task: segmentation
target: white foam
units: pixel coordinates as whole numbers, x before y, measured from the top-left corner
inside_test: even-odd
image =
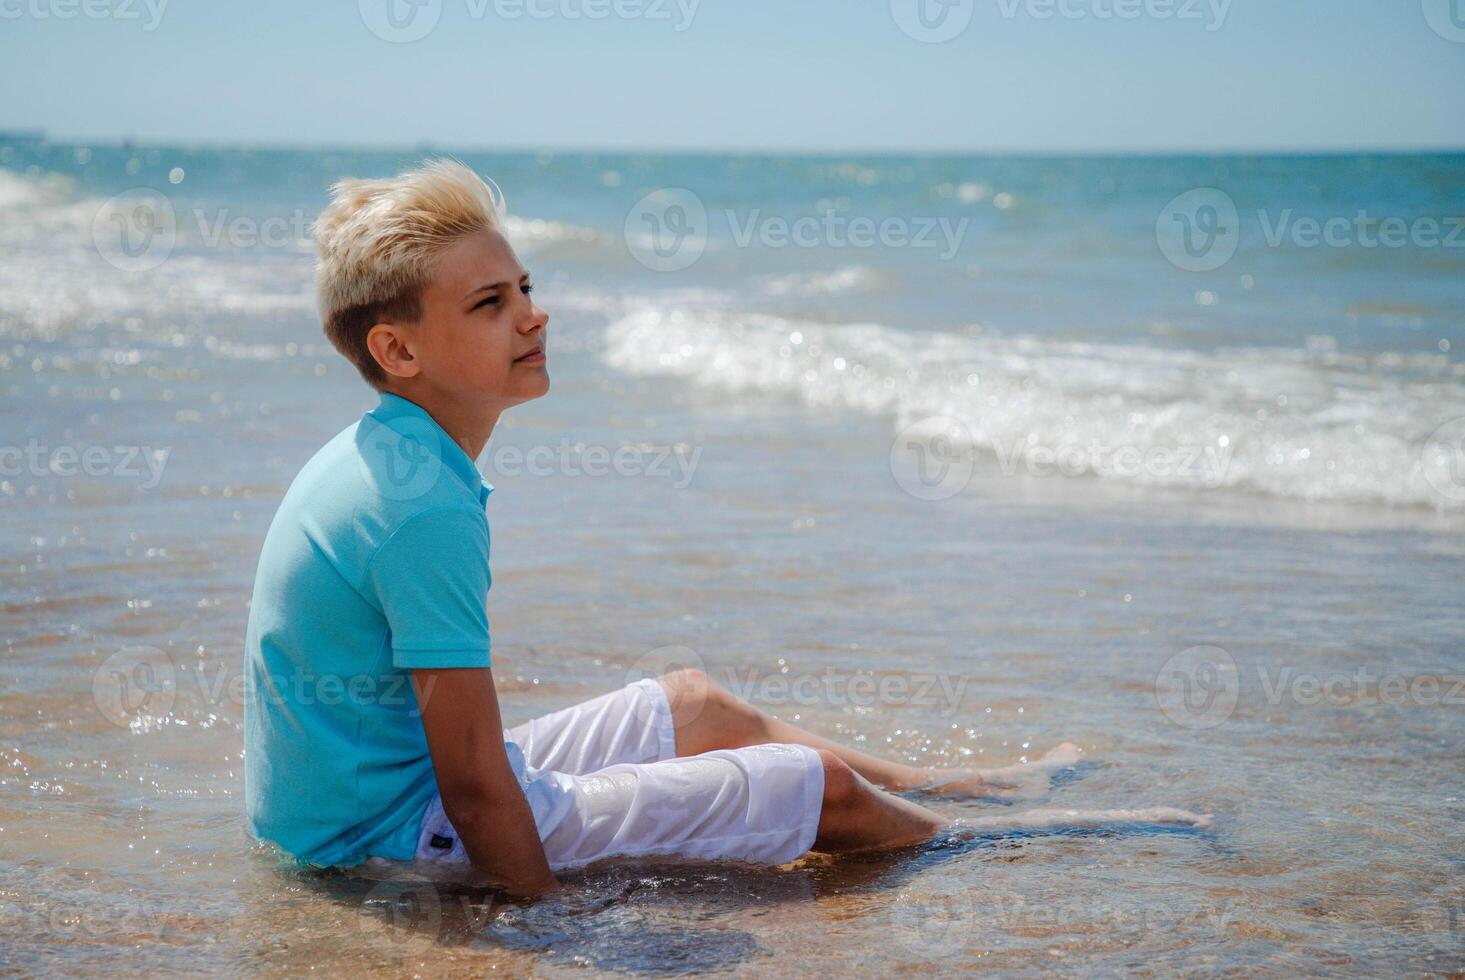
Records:
[[[1465,369],[1440,355],[1372,356],[1313,350],[1234,349],[1209,352],[999,336],[973,327],[970,333],[911,333],[876,324],[802,322],[764,315],[739,315],[701,309],[643,306],[609,324],[603,356],[611,365],[634,374],[669,374],[728,391],[791,394],[809,404],[891,414],[897,430],[935,418],[957,418],[968,449],[1012,472],[1110,478],[1164,486],[1229,487],[1309,500],[1366,501],[1454,510],[1463,506],[1434,489],[1421,466],[1421,446],[1440,422],[1465,415]]]
[[[71,179],[53,174],[24,175],[0,169],[0,334],[50,333],[78,321],[139,318],[144,328],[169,333],[177,321],[205,316],[295,314],[314,315],[313,245],[307,238],[285,235],[238,237],[220,233],[224,222],[246,216],[222,208],[199,213],[190,205],[163,203],[135,194],[118,198],[78,197]],[[164,259],[151,268],[117,267],[98,242],[95,230],[144,221],[151,209],[153,222],[167,225],[173,236]],[[511,216],[506,220],[506,232],[519,250],[533,255],[555,247],[600,243],[602,235],[590,229],[561,222]],[[296,222],[308,230],[308,218]]]
[[[796,273],[767,277],[760,282],[764,294],[771,296],[805,296],[836,295],[854,292],[871,292],[886,284],[885,279],[875,270],[867,266],[851,265],[829,272],[807,273]]]
[[[565,222],[509,215],[504,220],[505,234],[518,250],[532,252],[559,245],[570,244],[596,245],[605,242],[605,236],[593,229]]]

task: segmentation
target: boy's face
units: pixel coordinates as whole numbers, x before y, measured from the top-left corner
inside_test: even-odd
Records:
[[[417,376],[433,387],[457,399],[490,403],[502,409],[542,396],[550,389],[545,357],[547,314],[530,299],[530,278],[505,238],[497,231],[485,230],[463,238],[439,257],[434,278],[422,291],[422,318],[410,328],[412,355],[418,363]]]

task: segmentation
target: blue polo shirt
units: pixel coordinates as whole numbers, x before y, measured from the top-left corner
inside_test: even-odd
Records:
[[[245,770],[247,810],[251,831],[300,859],[318,865],[354,865],[372,856],[411,861],[423,813],[437,788],[410,672],[411,668],[483,668],[491,664],[488,612],[490,534],[484,507],[490,491],[473,461],[422,407],[386,393],[379,406],[327,443],[295,478],[272,521],[260,557],[247,630],[245,677]]]

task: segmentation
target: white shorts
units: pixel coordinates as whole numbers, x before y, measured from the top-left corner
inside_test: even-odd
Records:
[[[809,851],[816,835],[824,790],[823,764],[816,750],[797,744],[767,744],[676,758],[672,713],[663,687],[651,678],[504,731],[509,760],[524,787],[551,869],[558,870],[607,858],[658,855],[702,859],[732,859],[774,865],[794,860]],[[462,844],[436,795],[423,816],[416,859],[436,865],[469,863]]]

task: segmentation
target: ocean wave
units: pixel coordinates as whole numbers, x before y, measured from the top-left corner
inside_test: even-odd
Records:
[[[770,297],[801,297],[844,294],[854,292],[871,292],[889,285],[889,279],[873,268],[861,265],[850,265],[828,272],[806,273],[794,273],[765,277],[760,283],[763,292]]]
[[[167,333],[178,320],[212,316],[314,314],[314,245],[308,232],[314,216],[297,212],[281,215],[232,213],[228,207],[202,208],[176,201],[161,191],[140,189],[109,197],[79,195],[75,181],[61,175],[0,170],[0,332],[14,336],[52,332],[70,323],[135,317]],[[517,249],[536,256],[567,247],[602,247],[603,234],[568,223],[510,215],[504,230]]]
[[[514,245],[517,250],[531,252],[562,245],[602,245],[608,242],[607,236],[591,228],[565,222],[509,215],[504,222],[505,235]]]
[[[942,425],[954,451],[967,451],[1010,472],[1119,480],[1159,486],[1237,489],[1306,500],[1360,502],[1459,510],[1465,502],[1438,489],[1439,473],[1426,471],[1421,451],[1440,424],[1465,415],[1465,367],[1441,355],[1366,355],[1327,350],[1235,349],[1203,352],[1122,344],[1081,343],[983,332],[912,333],[873,323],[818,323],[764,315],[646,305],[614,320],[607,328],[603,357],[611,366],[632,374],[680,376],[705,388],[795,396],[807,404],[891,415],[897,431]]]

